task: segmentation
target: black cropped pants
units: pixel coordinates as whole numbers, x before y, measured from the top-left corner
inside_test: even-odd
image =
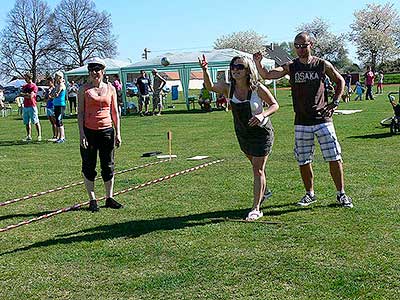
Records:
[[[84,131],[88,142],[87,150],[80,146],[80,150],[82,161],[82,172],[87,179],[91,181],[94,181],[97,174],[96,169],[97,155],[97,151],[99,154],[101,170],[101,175],[104,182],[108,181],[112,179],[114,175],[114,130],[112,127],[107,129],[101,130],[92,130],[84,127]]]

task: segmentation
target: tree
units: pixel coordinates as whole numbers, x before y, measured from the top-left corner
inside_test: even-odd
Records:
[[[260,35],[252,30],[236,32],[229,35],[224,35],[217,39],[214,43],[214,49],[223,49],[230,48],[249,53],[254,53],[258,51],[264,51],[266,42],[266,36]]]
[[[309,33],[314,43],[314,51],[315,55],[321,58],[325,59],[329,61],[339,68],[343,68],[349,64],[349,60],[347,56],[348,51],[345,46],[346,36],[343,34],[338,36],[329,31],[329,24],[321,18],[316,18],[310,23],[305,23],[300,25],[297,29],[298,33],[304,31]]]
[[[276,43],[275,44],[279,46],[284,50],[292,57],[296,57],[296,54],[295,49],[293,45],[293,42],[281,42],[280,44]]]
[[[116,38],[111,32],[112,25],[110,13],[96,11],[95,3],[91,0],[61,0],[60,4],[55,8],[53,16],[53,21],[55,25],[53,34],[59,45],[58,54],[55,60],[60,61],[69,69],[78,66],[83,66],[85,61],[89,58],[96,56],[103,57],[113,57],[117,53]]]
[[[1,46],[0,52],[1,60],[0,67],[1,71],[11,76],[16,75],[22,76],[25,72],[29,71],[32,73],[34,82],[39,72],[44,72],[42,67],[47,59],[55,49],[55,45],[52,41],[49,32],[49,18],[51,11],[47,4],[41,0],[17,0],[12,10],[8,13],[7,20],[7,24],[2,33],[0,42]]]
[[[357,48],[357,54],[359,59],[366,64],[371,65],[372,69],[376,69],[377,64],[382,63],[389,59],[396,58],[400,53],[400,33],[399,29],[400,25],[400,18],[398,13],[395,9],[393,4],[387,3],[383,5],[375,4],[367,4],[367,8],[354,12],[355,20],[350,26],[352,31],[350,35],[350,40],[354,42]]]

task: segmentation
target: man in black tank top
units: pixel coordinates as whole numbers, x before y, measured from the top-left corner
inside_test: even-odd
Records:
[[[312,164],[314,153],[314,137],[317,136],[324,159],[329,162],[330,172],[337,191],[337,202],[344,207],[353,208],[352,199],[345,194],[343,168],[340,146],[334,129],[332,117],[333,113],[337,107],[344,88],[344,80],[335,68],[329,62],[311,55],[311,50],[313,43],[310,35],[306,32],[301,32],[295,37],[294,44],[298,57],[292,61],[269,71],[261,65],[262,54],[258,53],[252,55],[261,76],[265,79],[278,79],[286,75],[290,75],[290,80],[295,118],[295,155],[298,162],[306,193],[297,204],[301,206],[307,206],[315,202],[314,185]],[[336,85],[333,101],[329,103],[324,84],[327,75]]]

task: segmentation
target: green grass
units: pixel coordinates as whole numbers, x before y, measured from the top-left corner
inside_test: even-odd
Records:
[[[276,134],[275,145],[267,165],[268,183],[274,195],[263,207],[265,222],[249,223],[228,221],[224,218],[239,219],[245,216],[252,203],[252,171],[249,163],[240,151],[233,131],[231,114],[219,110],[211,113],[187,112],[182,104],[160,117],[144,117],[129,116],[122,119],[122,147],[116,151],[116,171],[156,160],[140,157],[143,152],[159,150],[167,153],[166,131],[173,130],[173,153],[178,155],[177,160],[116,176],[116,191],[196,165],[184,158],[196,155],[209,155],[211,160],[223,158],[224,162],[141,189],[117,197],[126,207],[119,211],[102,209],[96,215],[84,210],[66,213],[0,234],[0,299],[269,299],[399,299],[400,265],[399,243],[400,205],[398,198],[399,166],[399,136],[390,136],[388,128],[381,128],[378,121],[393,114],[385,95],[378,96],[375,101],[341,103],[340,109],[363,109],[362,113],[335,116],[335,126],[343,151],[347,192],[354,199],[355,209],[344,209],[335,205],[335,190],[326,164],[317,148],[314,167],[316,191],[319,201],[309,209],[294,206],[304,193],[297,165],[293,157],[293,113],[288,91],[277,91],[281,108],[272,118]],[[76,119],[66,119],[67,143],[58,145],[44,142],[25,144],[18,141],[25,135],[22,121],[14,115],[0,119],[1,201],[81,180],[80,169],[79,142]],[[50,211],[88,200],[83,185],[0,208],[0,228]],[[43,137],[51,137],[48,121],[43,119]],[[103,195],[102,185],[99,181],[96,186],[98,197]]]

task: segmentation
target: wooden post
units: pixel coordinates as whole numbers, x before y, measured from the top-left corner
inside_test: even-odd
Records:
[[[171,160],[172,152],[172,131],[169,130],[167,133],[168,142],[169,148],[169,160]]]

